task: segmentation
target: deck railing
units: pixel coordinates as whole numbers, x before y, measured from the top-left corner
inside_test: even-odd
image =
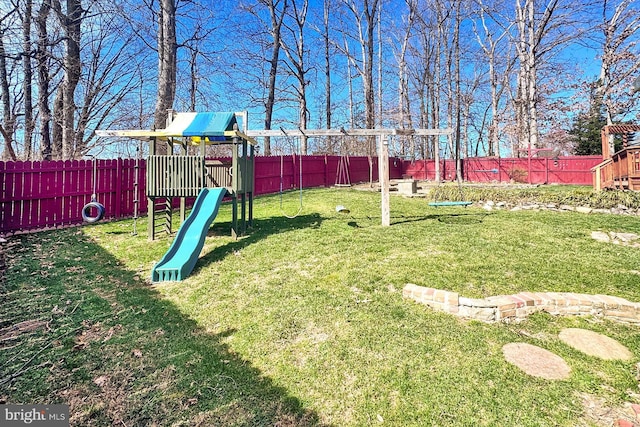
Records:
[[[595,166],[592,170],[594,174],[594,187],[597,191],[603,188],[610,188],[636,190],[640,189],[640,147],[629,147],[614,153],[610,158]]]

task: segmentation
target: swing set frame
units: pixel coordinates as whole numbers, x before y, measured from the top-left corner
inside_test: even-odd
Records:
[[[381,191],[381,214],[382,218],[381,222],[382,226],[390,226],[390,195],[389,160],[389,143],[392,137],[397,136],[440,136],[453,134],[453,129],[449,128],[441,129],[404,129],[388,128],[366,129],[346,129],[342,128],[336,129],[284,129],[283,128],[270,130],[247,130],[246,135],[252,138],[263,137],[314,137],[347,136],[376,137],[378,141],[377,147],[378,155],[379,180]]]

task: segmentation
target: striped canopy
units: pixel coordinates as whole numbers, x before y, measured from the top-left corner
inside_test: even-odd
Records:
[[[154,131],[150,130],[96,130],[98,136],[117,136],[144,139],[156,138],[160,139],[186,137],[190,137],[193,142],[200,142],[203,138],[207,142],[226,141],[228,137],[233,136],[235,124],[237,124],[239,129],[243,125],[233,112],[183,112],[177,114],[173,120],[167,128]]]

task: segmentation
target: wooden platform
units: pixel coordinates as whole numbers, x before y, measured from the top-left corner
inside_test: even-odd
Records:
[[[618,124],[604,126],[601,132],[601,137],[603,161],[592,169],[594,176],[593,185],[595,190],[599,190],[608,188],[613,189],[640,191],[640,146],[631,137],[640,131],[640,125],[634,124]],[[613,148],[613,138],[615,134],[622,138],[622,149],[612,154]]]
[[[598,190],[607,188],[640,191],[640,147],[629,147],[615,153],[608,159],[593,168],[594,174],[594,188]]]

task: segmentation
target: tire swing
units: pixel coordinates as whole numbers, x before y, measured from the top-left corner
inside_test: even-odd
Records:
[[[93,175],[92,179],[93,185],[93,191],[90,202],[85,205],[82,209],[82,218],[84,222],[89,223],[94,223],[100,221],[104,216],[105,212],[105,208],[102,204],[97,201],[96,191],[97,171],[97,162],[94,156],[93,163]],[[93,211],[95,211],[95,215],[93,215]]]

